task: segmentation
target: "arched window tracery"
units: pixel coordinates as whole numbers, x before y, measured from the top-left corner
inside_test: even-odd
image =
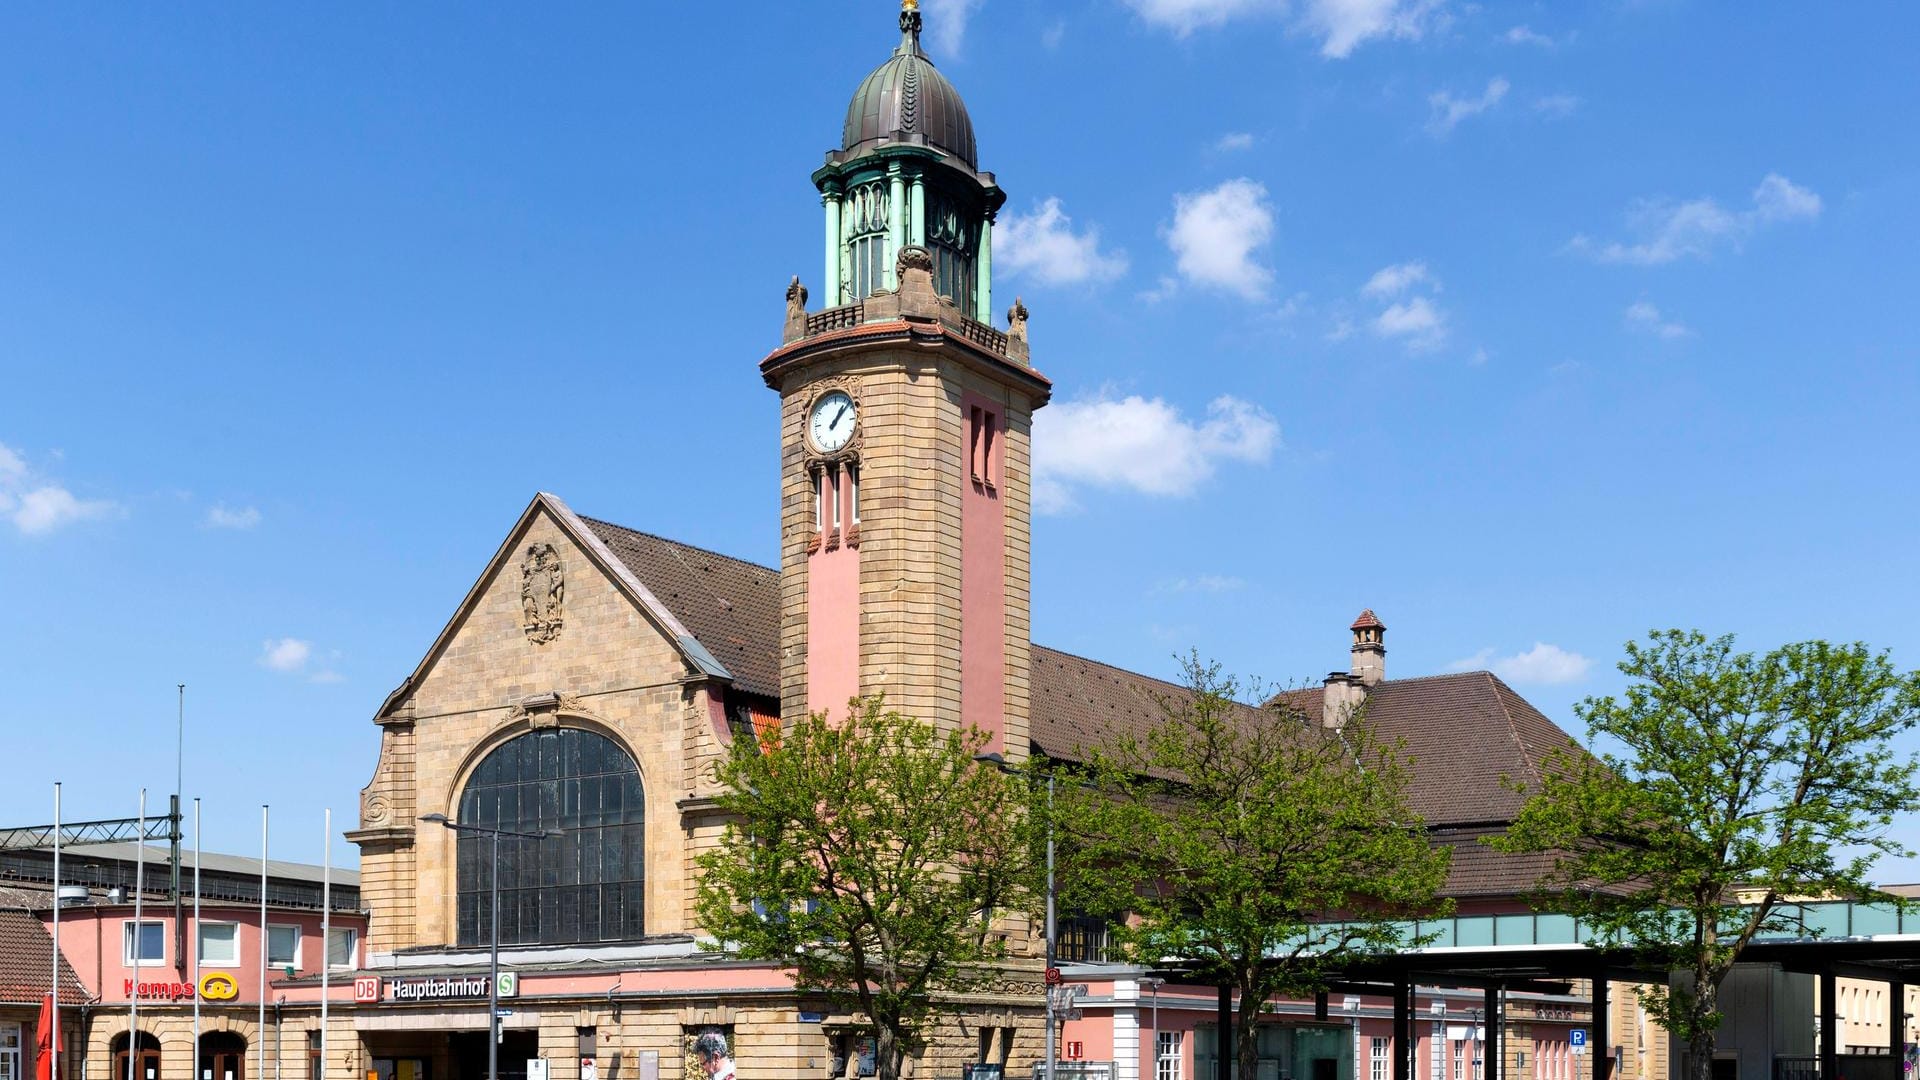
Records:
[[[533,834],[558,829],[560,836],[536,839],[499,837],[500,944],[559,944],[630,940],[644,937],[644,793],[637,767],[625,750],[605,736],[582,728],[561,727],[531,731],[502,744],[485,757],[460,792],[459,822]],[[464,947],[491,941],[492,836],[463,829],[456,840],[457,941]]]

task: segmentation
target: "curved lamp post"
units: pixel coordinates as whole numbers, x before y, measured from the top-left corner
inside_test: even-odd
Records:
[[[442,813],[420,816],[419,821],[439,824],[454,832],[469,832],[489,836],[491,845],[490,922],[490,959],[488,989],[488,1061],[487,1080],[498,1080],[497,1062],[500,1022],[498,1004],[499,952],[499,841],[502,836],[529,839],[557,838],[564,835],[562,831],[552,829],[535,832],[518,831],[489,826],[454,822]]]

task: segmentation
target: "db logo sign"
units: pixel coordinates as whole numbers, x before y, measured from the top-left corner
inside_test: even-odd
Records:
[[[381,981],[378,976],[371,977],[356,977],[354,981],[354,999],[356,1003],[377,1003],[381,997]]]
[[[233,977],[223,973],[216,972],[205,975],[200,981],[199,992],[202,998],[209,1001],[225,1001],[235,999],[238,995],[238,987]]]

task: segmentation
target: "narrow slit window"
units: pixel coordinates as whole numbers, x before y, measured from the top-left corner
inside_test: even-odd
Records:
[[[856,525],[860,522],[859,501],[859,468],[857,464],[849,463],[847,467],[849,515],[851,522]]]
[[[823,486],[823,471],[815,469],[811,475],[814,531],[819,532],[824,528]]]
[[[837,531],[842,525],[842,501],[840,495],[840,469],[836,466],[831,471],[831,476],[828,483],[832,501],[832,525]]]
[[[998,422],[997,414],[985,411],[983,424],[980,475],[984,484],[989,487],[995,486],[997,479],[995,464],[995,438]]]
[[[982,480],[982,465],[981,456],[983,417],[983,410],[976,406],[971,408],[970,413],[968,451],[969,471],[972,478],[976,481]]]

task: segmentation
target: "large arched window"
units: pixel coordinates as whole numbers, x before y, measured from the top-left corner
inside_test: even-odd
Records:
[[[635,762],[622,748],[601,734],[574,728],[551,728],[523,734],[498,747],[481,762],[461,793],[458,821],[522,832],[561,831],[561,836],[542,839],[499,838],[500,944],[557,944],[639,939],[643,934],[644,855],[643,790]],[[457,938],[463,947],[491,941],[492,836],[463,830],[457,840]]]

